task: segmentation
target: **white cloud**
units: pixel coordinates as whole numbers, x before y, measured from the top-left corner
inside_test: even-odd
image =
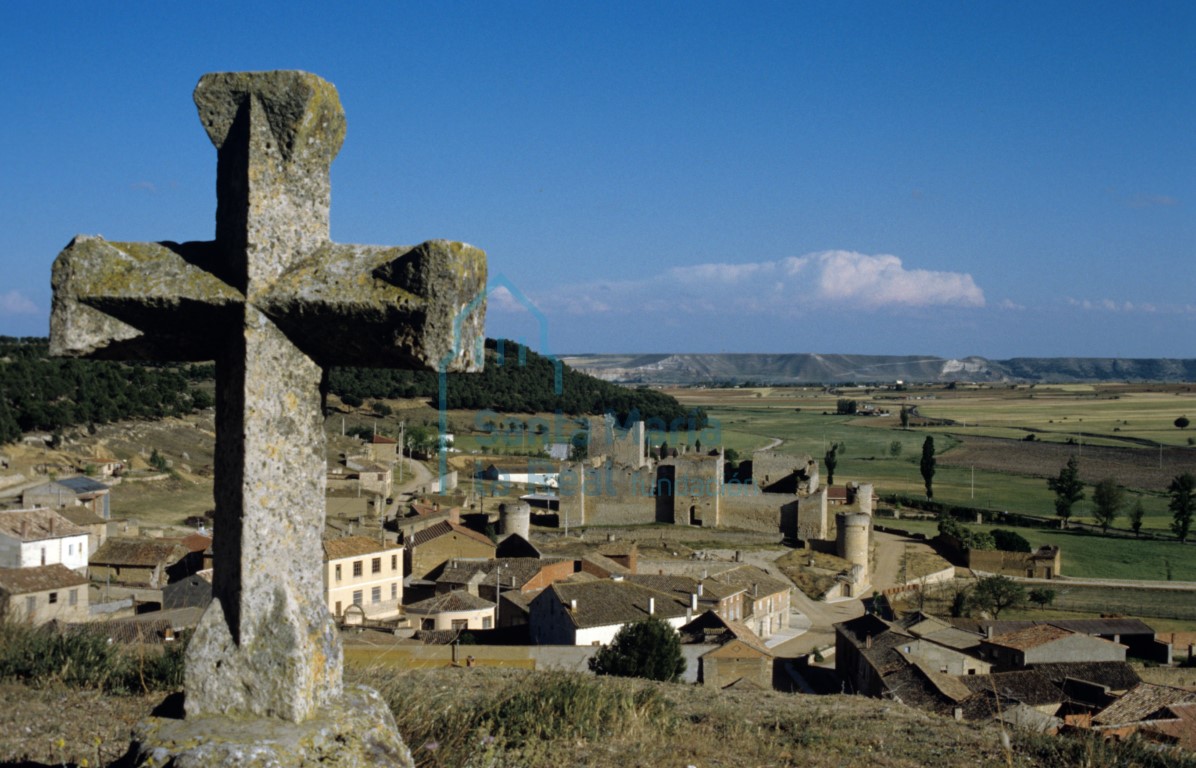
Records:
[[[1134,302],[1126,300],[1116,300],[1107,298],[1093,299],[1079,299],[1072,297],[1068,297],[1065,302],[1070,306],[1087,311],[1132,314],[1192,314],[1196,309],[1191,305],[1160,305],[1150,302]]]
[[[11,290],[4,293],[0,293],[0,314],[36,314],[40,311],[34,302],[16,290]]]
[[[999,309],[1013,311],[1021,311],[1026,309],[1026,307],[1011,300],[1012,299],[1005,298],[996,304]]]
[[[639,279],[596,282],[536,290],[538,305],[550,314],[561,312],[571,314],[599,313],[692,314],[733,311],[742,313],[793,316],[807,310],[874,310],[952,306],[985,307],[985,295],[968,273],[907,269],[900,258],[889,254],[871,255],[848,251],[828,251],[769,261],[734,263],[708,263],[674,268]]]

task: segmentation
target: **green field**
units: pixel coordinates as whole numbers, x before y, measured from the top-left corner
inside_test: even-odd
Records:
[[[970,529],[989,531],[998,528],[1013,530],[1028,540],[1032,546],[1052,545],[1059,546],[1062,552],[1062,575],[1079,578],[1142,580],[1167,580],[1170,569],[1170,580],[1196,582],[1196,546],[1180,544],[1174,541],[1155,541],[1105,536],[1087,531],[1042,529],[994,525],[966,525]],[[879,520],[880,524],[930,536],[937,534],[937,523],[932,520]]]

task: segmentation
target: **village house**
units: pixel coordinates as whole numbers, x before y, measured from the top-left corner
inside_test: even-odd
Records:
[[[336,618],[349,623],[363,619],[389,619],[400,615],[403,595],[403,565],[404,550],[402,545],[382,543],[362,536],[348,536],[343,538],[325,539],[323,543],[325,558],[325,583],[329,610]]]
[[[470,558],[493,559],[497,546],[488,537],[450,520],[443,520],[403,538],[406,551],[407,572],[412,579],[425,580],[436,576],[443,565],[452,558]]]
[[[1000,670],[1018,669],[1037,664],[1085,661],[1126,661],[1126,646],[1097,637],[1093,637],[1049,624],[1040,624],[982,640],[979,653],[982,658],[989,660]]]
[[[767,640],[778,630],[789,626],[791,594],[791,585],[770,575],[760,568],[749,565],[741,565],[734,568],[710,575],[710,579],[731,591],[743,590],[743,616],[727,616],[726,619],[743,621],[762,639]]]
[[[743,619],[745,598],[747,587],[741,584],[729,585],[708,577],[700,578],[674,574],[633,574],[625,577],[628,581],[671,595],[678,601],[688,603],[695,614],[711,611],[726,621],[739,621]]]
[[[98,516],[89,509],[81,506],[76,507],[68,506],[56,510],[60,515],[88,533],[88,556],[92,554],[108,539],[108,532],[111,521],[103,519]]]
[[[397,440],[382,435],[374,434],[366,445],[367,454],[371,460],[388,466],[393,464],[399,460],[399,445]]]
[[[68,623],[85,622],[89,617],[88,578],[60,564],[19,568],[0,568],[0,620],[23,622],[38,626],[52,620]]]
[[[161,606],[164,611],[185,608],[205,608],[212,600],[212,590],[213,572],[212,568],[206,568],[177,581],[166,585],[162,589],[162,597]]]
[[[531,642],[538,645],[607,645],[623,626],[655,616],[677,629],[691,619],[693,614],[688,603],[681,603],[664,593],[626,581],[594,580],[576,583],[555,583],[544,590],[530,602],[529,627]]]
[[[50,481],[26,490],[22,495],[22,507],[45,507],[56,509],[71,506],[84,506],[96,515],[106,520],[110,517],[110,487],[86,476],[78,476]]]
[[[679,629],[684,642],[716,646],[699,657],[697,676],[699,684],[720,688],[749,686],[756,689],[769,690],[773,688],[774,656],[760,638],[741,622],[727,620],[709,609]]]
[[[160,590],[169,583],[184,578],[201,569],[202,557],[196,558],[191,551],[177,539],[142,538],[109,538],[91,557],[88,569],[92,583],[103,585],[107,584],[154,590]]]
[[[84,572],[88,566],[89,544],[89,531],[75,525],[54,510],[41,508],[28,510],[0,511],[0,567],[17,568],[61,564],[72,570]]]
[[[406,606],[406,613],[410,619],[419,623],[419,629],[424,631],[463,630],[489,630],[495,627],[495,603],[461,590],[449,591]]]

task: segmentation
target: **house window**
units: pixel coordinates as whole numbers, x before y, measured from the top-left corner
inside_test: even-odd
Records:
[[[36,596],[29,596],[26,600],[26,611],[29,616],[32,616],[36,610]]]
[[[40,563],[42,566],[46,565],[46,550],[44,547],[40,549]]]
[[[353,562],[353,577],[361,577],[363,574],[363,562],[359,560]]]
[[[482,624],[483,629],[492,629],[492,618],[488,616],[483,617]]]
[[[397,554],[391,554],[391,571],[398,571],[398,558]]]
[[[51,592],[48,596],[48,604],[56,604],[58,601],[58,592]]]
[[[452,630],[464,630],[468,628],[468,624],[467,620],[461,619],[456,620],[452,620],[451,624]]]
[[[371,573],[376,574],[381,573],[382,569],[382,561],[381,557],[372,558],[371,567]]]
[[[76,606],[78,602],[78,589],[73,589],[69,591],[68,602],[70,606]]]
[[[424,618],[421,623],[424,630],[435,630],[435,624],[434,619],[428,618]]]
[[[73,556],[74,553],[73,548],[73,544],[68,544],[68,556]]]
[[[382,590],[380,586],[374,586],[371,591],[371,602],[376,604],[381,602],[382,596]]]
[[[336,564],[334,569],[335,573],[335,579],[338,583],[342,580],[342,564]]]
[[[363,590],[355,590],[353,593],[353,604],[361,606],[363,603]]]
[[[398,600],[398,586],[397,582],[392,582],[391,587],[391,591],[390,600]]]
[[[342,601],[336,601],[335,606],[335,615],[340,616],[342,613]]]

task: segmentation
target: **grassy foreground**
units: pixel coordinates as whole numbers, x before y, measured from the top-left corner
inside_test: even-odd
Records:
[[[720,691],[694,686],[592,676],[565,672],[525,672],[487,668],[403,672],[350,667],[346,676],[378,688],[394,710],[401,732],[421,768],[457,766],[525,766],[531,768],[579,765],[609,768],[632,766],[685,766],[746,768],[754,766],[945,766],[1196,766],[1196,757],[1168,757],[1135,745],[1108,745],[1083,737],[1056,738],[1012,732],[1009,749],[1003,748],[1001,732],[995,725],[962,723],[920,712],[897,703],[850,696],[815,697],[756,691]]]

